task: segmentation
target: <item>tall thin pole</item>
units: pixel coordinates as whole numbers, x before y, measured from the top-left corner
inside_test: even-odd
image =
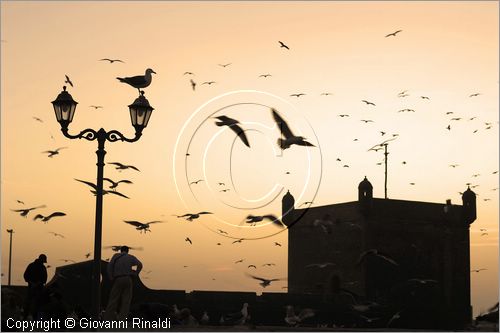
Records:
[[[98,150],[96,151],[97,157],[96,203],[95,224],[95,237],[94,250],[92,299],[92,315],[98,320],[101,309],[101,258],[102,236],[102,222],[103,200],[103,183],[104,159],[106,152],[104,149],[104,144],[106,140],[106,133],[104,129],[100,129],[97,134],[98,146]]]
[[[11,284],[11,272],[12,254],[12,243],[13,229],[7,229],[7,231],[10,235],[9,255],[8,273],[8,286],[12,285]]]
[[[385,199],[387,199],[387,177],[388,173],[387,172],[388,158],[388,154],[389,154],[387,150],[388,144],[384,144],[384,148],[385,162],[385,176],[384,187]]]

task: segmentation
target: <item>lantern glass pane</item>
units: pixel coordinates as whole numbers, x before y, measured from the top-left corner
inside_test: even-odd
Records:
[[[132,125],[135,126],[137,123],[137,112],[135,108],[131,107],[129,107],[130,112],[131,120]]]
[[[59,105],[55,105],[54,103],[54,109],[57,121],[59,122],[62,118],[61,113],[61,109]]]
[[[152,110],[148,110],[146,113],[145,119],[144,122],[144,127],[146,127],[148,123],[152,113]]]

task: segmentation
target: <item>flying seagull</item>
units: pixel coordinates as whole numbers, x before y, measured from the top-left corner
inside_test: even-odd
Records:
[[[281,48],[287,48],[285,49],[290,50],[289,47],[282,42],[280,41],[278,41],[280,45]]]
[[[58,148],[54,150],[43,151],[42,153],[48,153],[48,156],[47,157],[51,158],[56,155],[58,155],[60,150],[68,148],[69,147],[62,147]]]
[[[136,167],[132,165],[125,165],[121,163],[117,162],[109,162],[108,164],[114,165],[116,166],[115,169],[118,170],[122,170],[129,169],[129,168],[140,172],[140,170]]]
[[[331,266],[335,266],[335,264],[330,262],[325,262],[327,263],[317,263],[306,265],[305,268],[309,268],[316,267],[322,269]]]
[[[33,116],[32,118],[37,121],[43,123],[43,120],[41,118]]]
[[[281,117],[278,113],[276,109],[272,108],[271,109],[273,117],[279,128],[284,139],[282,138],[278,138],[277,142],[281,149],[286,149],[293,145],[308,146],[316,147],[314,145],[305,140],[306,138],[299,136],[295,136],[290,129],[288,125]]]
[[[145,75],[141,75],[130,77],[126,77],[122,78],[118,77],[117,78],[120,82],[129,84],[131,86],[138,89],[140,95],[140,92],[141,94],[140,88],[144,88],[148,87],[151,83],[152,79],[152,73],[156,74],[156,72],[149,68],[145,70]]]
[[[133,247],[126,245],[113,245],[111,246],[106,246],[102,248],[107,249],[111,249],[116,252],[120,251],[121,247],[123,246],[127,246],[129,249],[134,250],[143,250],[143,248],[141,247]]]
[[[226,63],[228,64],[217,64],[220,66],[224,68],[232,64],[230,63]]]
[[[366,103],[367,105],[371,105],[376,106],[374,103],[366,100],[362,100],[362,102]]]
[[[259,284],[264,288],[265,288],[271,284],[271,282],[276,281],[285,280],[282,278],[268,279],[260,277],[259,277],[246,273],[246,275],[254,279],[261,281]]]
[[[91,107],[95,109],[96,110],[100,108],[103,108],[103,106],[95,105],[91,105],[88,107]]]
[[[133,184],[133,182],[129,180],[125,179],[124,180],[120,180],[116,182],[108,178],[104,178],[102,179],[111,183],[110,188],[111,189],[115,190],[118,186],[120,183],[129,184]]]
[[[123,63],[125,62],[119,59],[114,59],[104,58],[99,60],[100,61],[109,61],[110,63],[110,64],[115,62],[119,62]]]
[[[12,211],[20,213],[20,215],[26,218],[30,211],[36,209],[40,208],[44,208],[47,206],[45,205],[40,205],[42,206],[31,207],[33,208],[21,209],[15,209],[17,210],[11,209]]]
[[[216,81],[206,81],[202,83],[202,85],[206,84],[210,86],[211,85],[216,83]]]
[[[69,77],[66,75],[65,76],[65,83],[68,83],[72,88],[73,86],[73,84]]]
[[[298,93],[296,94],[292,94],[289,96],[293,97],[297,97],[298,98],[307,94],[303,93]]]
[[[65,216],[66,214],[62,212],[55,212],[47,216],[45,216],[41,214],[37,214],[34,218],[33,220],[41,219],[41,221],[47,223],[50,219],[54,217]]]
[[[145,233],[149,231],[150,232],[151,232],[150,228],[150,224],[158,223],[162,223],[165,221],[153,221],[145,223],[142,223],[138,221],[130,221],[124,220],[124,222],[131,225],[136,227],[135,229]]]
[[[475,97],[480,95],[480,93],[476,93],[469,95],[469,97]]]
[[[238,120],[230,118],[224,115],[220,116],[214,118],[220,120],[215,122],[215,124],[220,127],[223,126],[227,126],[237,134],[237,135],[247,147],[250,147],[250,145],[247,138],[245,133],[241,127],[237,124],[240,124]]]
[[[403,31],[402,30],[398,30],[394,32],[386,35],[385,37],[395,36],[394,37],[399,33]]]
[[[97,195],[97,185],[91,182],[78,179],[74,179],[77,181],[87,185],[94,189],[90,191],[95,195]],[[115,190],[109,191],[103,189],[102,192],[103,195],[110,194],[118,195],[119,196],[129,199],[129,197]]]
[[[199,218],[201,216],[199,215],[210,214],[214,214],[210,212],[202,211],[204,212],[194,213],[196,214],[188,213],[187,213],[183,215],[179,216],[175,215],[176,216],[179,218],[184,218],[188,221],[192,221]]]
[[[191,86],[193,91],[195,91],[196,86],[196,82],[194,80],[190,79]]]
[[[375,257],[385,262],[395,266],[398,266],[398,263],[397,263],[392,259],[379,253],[377,249],[371,249],[362,253],[359,257],[357,265],[358,264],[359,265],[366,257],[371,256]]]
[[[479,269],[474,269],[470,271],[473,272],[477,273],[484,270],[488,270],[486,269],[483,268]]]
[[[274,245],[277,246],[281,247],[282,245],[280,243],[276,242],[274,242]]]
[[[20,200],[16,200],[17,203],[22,204],[24,205],[25,203],[24,202]]]
[[[266,78],[272,76],[271,74],[262,74],[258,76],[261,77]]]
[[[56,238],[57,237],[65,238],[65,236],[61,234],[54,232],[49,231],[49,233],[53,234]]]
[[[188,236],[187,238],[186,236],[185,241],[190,243],[192,246],[192,242],[190,238]]]
[[[186,71],[186,73],[185,71],[183,75],[194,75],[194,73],[192,72]]]
[[[202,181],[205,181],[202,179],[198,179],[200,180],[193,181],[189,183],[189,185],[193,184],[197,184]]]
[[[257,223],[267,219],[274,223],[273,224],[283,227],[285,226],[275,215],[269,214],[270,215],[258,216],[252,215],[248,215],[245,220],[246,223],[253,224],[255,225]]]

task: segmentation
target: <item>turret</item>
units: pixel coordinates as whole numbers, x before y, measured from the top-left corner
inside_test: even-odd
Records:
[[[360,209],[363,214],[368,214],[370,210],[372,205],[373,193],[373,187],[372,185],[365,176],[364,180],[360,182],[359,186],[358,187],[358,201],[359,207]]]
[[[282,199],[282,219],[284,223],[288,226],[293,220],[293,214],[295,201],[294,198],[288,190],[287,192]]]
[[[476,196],[474,192],[468,186],[468,189],[464,192],[462,196],[463,207],[463,218],[465,222],[469,224],[473,223],[476,219],[477,215],[476,214]]]

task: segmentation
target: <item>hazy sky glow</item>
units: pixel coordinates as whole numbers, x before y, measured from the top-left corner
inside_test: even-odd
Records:
[[[400,136],[389,145],[389,198],[443,203],[448,199],[459,205],[467,182],[477,187],[478,220],[471,226],[471,268],[488,268],[471,276],[473,306],[475,314],[494,304],[498,297],[498,173],[498,114],[499,66],[498,2],[412,2],[173,2],[84,2],[39,2],[1,1],[1,180],[2,272],[8,272],[8,228],[14,228],[13,284],[23,284],[22,271],[39,253],[45,252],[52,269],[65,263],[60,259],[85,260],[84,254],[93,250],[95,199],[87,187],[73,178],[96,182],[96,142],[64,139],[50,103],[61,91],[66,73],[76,85],[67,89],[79,104],[69,132],[75,133],[88,127],[118,130],[130,137],[134,136],[127,107],[137,96],[137,91],[115,78],[142,74],[148,66],[157,72],[145,95],[155,110],[141,140],[135,143],[106,143],[106,161],[136,165],[142,172],[105,167],[105,176],[114,180],[131,179],[135,184],[120,184],[119,190],[132,199],[104,196],[103,245],[126,244],[145,248],[135,253],[145,264],[144,284],[156,289],[263,290],[255,281],[243,276],[249,263],[257,265],[256,276],[287,277],[287,234],[274,226],[250,227],[241,223],[247,214],[280,214],[282,194],[290,189],[299,205],[308,200],[320,205],[357,200],[357,185],[366,175],[374,187],[374,197],[384,197],[382,153],[366,150],[396,133]],[[310,149],[295,146],[281,153],[275,142],[279,135],[267,106],[276,108],[294,130],[319,147]],[[239,120],[247,133],[252,148],[244,146],[229,129],[215,126],[213,117],[224,114]],[[168,221],[151,227],[152,233],[140,234],[122,220]],[[173,216],[205,210],[216,213],[191,223]],[[67,216],[53,219],[47,224],[31,220],[37,213],[48,214],[54,211],[67,212]],[[31,212],[26,220],[10,210],[44,204],[48,207]],[[68,147],[52,158],[41,152],[60,147]],[[270,285],[265,291],[282,291],[285,281]],[[100,58],[120,58],[126,63],[107,63]],[[232,245],[236,238],[260,238]],[[187,182],[205,178],[204,182],[189,186]],[[219,228],[228,232],[231,238],[217,234]],[[191,89],[190,78],[197,82],[196,92]],[[104,259],[112,256],[111,250],[103,250]],[[403,30],[394,37],[383,37],[397,30]],[[64,234],[65,238],[56,237],[48,231]],[[227,193],[217,182],[226,182]],[[291,49],[278,47],[281,40]],[[296,93],[307,94],[299,98],[289,96]],[[93,109],[89,105],[103,105],[103,109]],[[372,101],[376,106],[367,105],[360,100]],[[277,266],[261,267],[270,261]],[[183,241],[189,236],[194,245]],[[416,112],[397,112],[409,108]],[[398,97],[405,89],[408,96]],[[182,75],[188,70],[196,75]],[[488,229],[486,236],[478,229]]]

